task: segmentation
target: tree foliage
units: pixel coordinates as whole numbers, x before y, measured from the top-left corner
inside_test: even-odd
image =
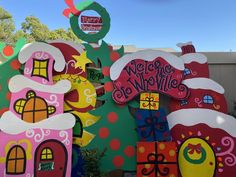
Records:
[[[12,35],[15,30],[15,27],[13,19],[12,19],[10,14],[2,8],[0,6],[0,41],[5,41],[3,42],[11,43],[12,41]]]
[[[9,44],[14,44],[18,39],[23,37],[27,39],[27,42],[38,41],[44,41],[60,39],[72,41],[80,43],[81,41],[76,37],[71,29],[71,28],[66,29],[66,30],[62,28],[53,30],[51,30],[36,17],[32,16],[30,16],[26,17],[24,22],[21,25],[21,29],[19,30],[15,30],[15,26],[14,21],[12,18],[12,15],[1,7],[0,8],[0,40]]]

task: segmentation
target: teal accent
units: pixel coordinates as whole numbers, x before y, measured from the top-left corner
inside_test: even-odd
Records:
[[[204,148],[201,148],[201,151],[202,155],[200,159],[198,159],[194,160],[189,157],[188,152],[189,148],[187,147],[186,146],[183,152],[184,157],[189,163],[196,164],[202,164],[206,159],[206,152]]]
[[[0,45],[0,52],[3,57],[7,60],[16,59],[18,55],[18,54],[23,46],[26,44],[26,39],[24,38],[20,38],[16,43],[14,49],[13,47],[14,52],[13,55],[9,56],[5,56],[3,53],[3,50],[6,45],[4,42],[1,42]]]
[[[84,1],[80,3],[77,5],[76,4],[76,9],[80,11],[82,11],[88,7],[89,6],[93,4],[95,2],[91,0],[86,0],[88,1]]]

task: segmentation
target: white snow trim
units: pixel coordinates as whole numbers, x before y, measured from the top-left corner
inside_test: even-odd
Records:
[[[65,130],[70,129],[74,126],[76,122],[75,118],[72,114],[68,113],[66,113],[54,116],[36,123],[29,123],[24,121],[19,118],[14,114],[10,111],[6,111],[2,116],[0,120],[0,130],[8,134],[14,135],[25,132],[26,131],[31,129],[38,128],[54,130]]]
[[[184,125],[185,126],[193,126],[202,123],[206,124],[211,127],[214,128],[218,128],[224,130],[229,134],[234,137],[236,137],[236,119],[233,117],[229,115],[216,111],[208,109],[198,109],[194,108],[196,109],[183,109],[170,113],[167,117],[170,129],[172,129],[175,125],[180,124]]]
[[[191,41],[184,43],[180,43],[176,44],[176,46],[181,48],[188,45],[193,45],[192,42],[193,41]]]
[[[190,88],[194,89],[198,89],[211,90],[217,92],[221,94],[224,94],[225,91],[223,87],[216,82],[211,79],[205,78],[194,78],[190,79],[187,79],[182,82],[185,85]]]
[[[77,50],[80,54],[84,52],[85,47],[82,45],[81,44],[70,41],[63,40],[59,39],[55,40],[51,40],[47,41],[49,44],[58,43],[62,43],[63,45],[63,43],[68,45],[72,47]]]
[[[21,64],[22,62],[22,64],[26,63],[28,59],[32,56],[32,53],[37,52],[46,52],[53,56],[53,57],[55,60],[54,69],[59,72],[63,71],[63,70],[65,67],[65,60],[63,55],[60,50],[53,46],[42,42],[35,42],[27,44],[20,50],[18,58]]]
[[[187,53],[189,54],[182,55],[180,58],[183,60],[185,64],[188,64],[192,62],[196,62],[202,64],[206,63],[207,61],[207,57],[204,55],[200,53]]]
[[[113,64],[110,69],[110,74],[111,80],[115,80],[119,78],[120,74],[126,65],[133,60],[137,59],[141,59],[147,61],[152,61],[157,58],[160,57],[161,57],[164,59],[174,67],[177,69],[182,70],[184,70],[184,64],[182,59],[170,53],[164,52],[165,51],[149,50],[141,50],[143,51],[134,52],[136,53],[127,54],[122,57]]]
[[[26,88],[28,88],[39,91],[49,93],[62,94],[66,93],[70,90],[71,86],[71,82],[67,80],[61,80],[56,83],[57,84],[51,85],[47,85],[41,84],[30,79],[22,75],[17,75],[13,77],[12,77],[9,82],[9,89],[12,93],[16,93]]]

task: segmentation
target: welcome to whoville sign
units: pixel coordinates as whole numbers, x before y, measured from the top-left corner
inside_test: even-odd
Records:
[[[150,50],[142,51],[132,54],[126,55],[113,64],[111,68],[111,78],[114,83],[113,99],[119,104],[123,104],[131,100],[140,93],[146,91],[150,91],[159,92],[168,95],[173,98],[181,100],[187,98],[189,95],[188,88],[182,84],[184,65],[183,61],[179,58],[169,53],[158,51]]]

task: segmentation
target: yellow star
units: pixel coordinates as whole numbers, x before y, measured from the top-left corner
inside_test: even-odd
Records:
[[[83,52],[80,56],[76,55],[71,56],[76,60],[75,68],[79,68],[78,67],[84,71],[85,73],[86,69],[86,64],[91,63],[93,62],[87,58],[87,52]]]

